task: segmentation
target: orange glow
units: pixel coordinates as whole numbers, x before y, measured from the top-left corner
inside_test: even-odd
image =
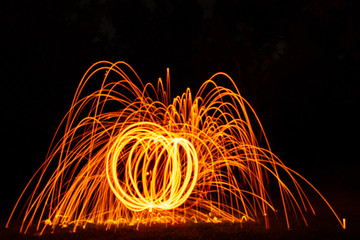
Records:
[[[217,73],[204,83],[194,96],[188,88],[181,96],[171,99],[170,90],[170,78],[168,69],[165,85],[160,78],[156,86],[143,83],[133,69],[124,62],[113,63],[101,61],[90,67],[79,84],[70,108],[56,132],[45,161],[27,185],[15,206],[8,221],[7,226],[31,185],[35,186],[24,206],[23,219],[20,231],[26,233],[33,224],[42,233],[46,227],[72,227],[74,232],[78,226],[85,228],[88,223],[119,227],[126,225],[149,225],[159,223],[171,224],[189,222],[227,222],[240,223],[246,221],[255,221],[264,222],[266,229],[270,227],[269,214],[277,211],[271,200],[268,190],[270,180],[276,181],[282,202],[282,207],[288,229],[291,223],[289,217],[291,213],[299,214],[307,225],[304,213],[310,209],[314,213],[314,209],[297,180],[301,180],[314,189],[329,207],[343,228],[345,228],[345,218],[342,222],[324,197],[303,177],[287,167],[272,153],[263,128],[255,112],[246,100],[242,97],[233,80],[226,73]],[[86,95],[88,83],[94,84],[100,76],[99,90]],[[218,77],[232,86],[228,89],[217,84]],[[265,143],[262,147],[253,129],[257,128]],[[133,81],[125,72],[134,76]]]

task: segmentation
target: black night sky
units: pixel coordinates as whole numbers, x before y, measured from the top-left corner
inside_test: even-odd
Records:
[[[359,138],[360,24],[359,3],[355,0],[304,0],[300,1],[278,0],[260,0],[248,1],[220,0],[174,1],[158,0],[114,1],[110,0],[48,1],[17,0],[2,2],[0,7],[1,23],[1,121],[0,130],[2,140],[1,153],[1,204],[2,222],[7,218],[14,203],[27,182],[43,161],[55,130],[68,109],[80,79],[90,65],[100,60],[116,61],[121,60],[128,62],[145,82],[155,82],[159,76],[165,78],[166,68],[170,68],[173,95],[180,94],[189,86],[195,93],[202,82],[218,71],[226,72],[234,79],[242,94],[254,107],[268,135],[272,149],[285,164],[293,168],[330,195],[340,190],[359,197],[358,175],[360,158],[358,152]]]

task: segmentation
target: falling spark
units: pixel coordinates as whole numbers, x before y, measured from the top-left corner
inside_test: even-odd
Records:
[[[189,88],[180,96],[171,99],[169,70],[168,69],[165,85],[160,78],[155,86],[149,83],[144,85],[134,70],[125,62],[113,63],[102,61],[91,66],[83,77],[76,91],[71,107],[57,129],[45,161],[26,186],[15,206],[8,221],[7,226],[32,183],[36,183],[24,207],[20,231],[26,233],[33,224],[41,234],[48,227],[54,228],[72,226],[73,231],[90,223],[105,225],[108,229],[112,226],[135,225],[158,223],[170,224],[188,222],[227,222],[240,223],[246,221],[262,221],[269,228],[269,213],[277,211],[272,203],[268,190],[270,179],[276,180],[282,202],[282,207],[288,228],[290,228],[290,213],[300,214],[305,224],[307,224],[304,214],[309,209],[315,213],[311,203],[296,179],[301,179],[318,193],[333,213],[341,225],[345,230],[345,218],[342,222],[330,205],[315,187],[298,173],[285,166],[272,152],[262,126],[254,110],[241,95],[233,80],[226,73],[217,73],[203,83],[194,97]],[[88,84],[100,76],[102,80],[99,90],[85,95]],[[261,135],[266,145],[261,147],[253,129],[259,129]],[[225,79],[232,87],[228,88],[218,85],[216,78]],[[135,77],[133,82],[124,71],[128,71]]]

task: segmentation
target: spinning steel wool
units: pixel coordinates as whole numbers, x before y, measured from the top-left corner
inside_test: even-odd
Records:
[[[326,200],[306,179],[286,166],[272,153],[263,128],[255,112],[242,96],[231,78],[224,73],[217,73],[203,84],[194,97],[189,88],[180,96],[171,99],[169,70],[167,74],[166,83],[159,79],[156,86],[149,84],[144,85],[133,69],[124,62],[113,63],[102,61],[95,64],[86,72],[77,89],[71,107],[58,128],[45,161],[30,181],[21,195],[10,217],[8,224],[28,189],[35,183],[34,189],[24,206],[23,219],[20,231],[27,232],[30,226],[35,225],[42,233],[48,225],[53,228],[71,226],[74,232],[78,226],[84,227],[89,223],[101,224],[107,227],[129,225],[149,225],[157,223],[171,224],[185,222],[226,222],[261,221],[269,228],[269,213],[276,211],[267,189],[270,182],[275,180],[282,201],[282,207],[288,229],[290,225],[290,213],[299,213],[306,225],[304,212],[310,209],[314,214],[314,209],[296,179],[302,180],[316,191],[329,207],[344,229],[346,220],[341,221]],[[88,85],[100,76],[103,80],[98,90],[89,94],[84,94]],[[216,78],[225,78],[231,89],[216,84]],[[260,144],[253,130],[257,128],[264,140],[265,147]],[[125,71],[134,76],[135,82],[129,78]]]

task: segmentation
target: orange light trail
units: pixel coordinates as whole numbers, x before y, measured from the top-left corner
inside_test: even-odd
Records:
[[[77,89],[69,111],[63,119],[55,134],[45,161],[26,186],[15,206],[7,223],[8,225],[26,192],[30,189],[31,184],[36,184],[24,206],[20,231],[26,233],[33,224],[41,234],[48,225],[52,228],[72,226],[73,231],[90,223],[104,225],[108,228],[118,226],[163,223],[170,224],[188,222],[227,222],[240,223],[246,221],[259,221],[264,223],[267,229],[270,225],[268,215],[276,210],[270,198],[268,190],[270,179],[276,180],[287,225],[290,229],[290,213],[299,214],[307,226],[304,212],[309,210],[316,213],[296,178],[302,180],[317,192],[328,206],[342,227],[345,228],[345,218],[341,221],[330,205],[315,187],[299,174],[284,165],[272,152],[260,121],[252,107],[241,95],[233,80],[226,73],[217,73],[204,82],[194,97],[189,88],[180,96],[171,99],[169,69],[165,84],[159,79],[156,86],[143,83],[133,69],[125,62],[113,63],[102,61],[91,66],[83,77]],[[94,84],[99,77],[102,81],[99,90],[85,95],[88,84]],[[254,132],[254,128],[259,130],[264,139],[265,147],[261,146]],[[224,79],[233,87],[227,88],[217,84],[216,78]],[[135,80],[131,80],[125,71],[133,75]]]

